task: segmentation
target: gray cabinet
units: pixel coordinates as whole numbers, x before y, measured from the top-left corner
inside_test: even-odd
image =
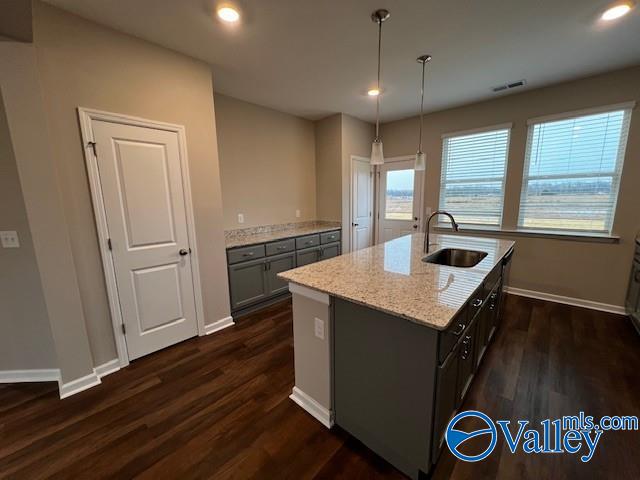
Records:
[[[288,282],[277,277],[278,273],[295,268],[295,253],[291,253],[270,257],[266,261],[266,268],[265,273],[266,277],[267,295],[270,296],[276,295],[288,292]]]
[[[234,264],[229,266],[229,279],[231,299],[231,306],[232,310],[242,308],[263,300],[267,297],[267,289],[266,278],[264,274],[265,264],[264,260],[261,259]]]
[[[312,248],[305,249],[296,251],[296,259],[297,267],[299,267],[319,261],[320,257],[320,249],[316,247]]]
[[[478,330],[478,321],[476,319],[467,330],[460,342],[456,392],[457,398],[456,408],[460,406],[469,388],[476,369],[475,352]]]
[[[227,249],[231,309],[234,315],[247,311],[255,309],[277,297],[288,293],[288,283],[278,278],[278,273],[321,260],[334,257],[340,255],[340,229],[320,234],[313,234],[279,240],[267,243]],[[329,242],[334,239],[339,241]]]
[[[458,405],[458,394],[457,390],[458,380],[458,370],[461,342],[459,342],[449,353],[448,357],[445,360],[438,368],[437,375],[434,425],[433,430],[433,451],[432,455],[435,462],[443,445],[445,430],[450,420],[457,409]]]

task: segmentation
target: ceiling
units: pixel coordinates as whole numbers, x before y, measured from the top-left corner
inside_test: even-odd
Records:
[[[432,111],[503,95],[491,92],[493,86],[526,78],[527,86],[511,91],[517,92],[640,63],[640,7],[618,20],[606,24],[598,18],[610,1],[592,0],[482,0],[266,0],[235,0],[243,15],[239,25],[224,25],[214,17],[216,0],[45,0],[52,4],[97,22],[203,60],[212,66],[215,91],[310,119],[317,119],[340,111],[367,120],[374,120],[376,102],[365,91],[375,84],[377,27],[369,18],[375,8],[387,8],[392,13],[383,30],[383,58],[381,110],[382,120],[387,121],[415,115],[419,98],[420,66],[414,59],[425,52],[434,56],[427,73],[426,110]]]

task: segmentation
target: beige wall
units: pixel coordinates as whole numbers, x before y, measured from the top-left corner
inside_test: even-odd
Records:
[[[315,139],[313,122],[291,115],[225,96],[216,94],[215,98],[224,214],[224,228],[229,229],[310,220],[316,219]],[[244,214],[244,224],[239,224],[237,218],[238,213]],[[301,217],[296,218],[296,210],[300,210]]]
[[[2,273],[0,277],[0,370],[46,369],[57,368],[56,360],[46,307],[24,202],[3,102],[0,95],[0,230],[16,230],[19,236],[20,248],[14,249],[0,248],[0,262]]]
[[[341,221],[342,209],[342,181],[341,177],[342,161],[342,114],[336,114],[318,121],[315,124],[316,150],[316,181],[317,215],[318,220]]]
[[[184,125],[186,130],[205,312],[205,323],[211,323],[229,315],[228,292],[222,223],[221,197],[215,128],[212,81],[209,67],[203,63],[87,21],[50,6],[37,2],[34,9],[34,36],[48,122],[53,140],[53,151],[71,245],[94,362],[100,364],[116,357],[113,335],[82,148],[76,108],[80,106]]]
[[[604,244],[517,236],[512,238],[516,241],[516,251],[511,276],[511,285],[515,287],[621,306],[624,300],[631,263],[634,233],[640,228],[640,114],[637,106],[633,113],[613,233],[621,237],[620,244]],[[425,206],[434,210],[438,205],[441,157],[442,153],[441,134],[509,122],[513,122],[510,145],[505,198],[504,228],[515,228],[517,223],[518,205],[522,178],[528,118],[633,100],[640,101],[640,66],[602,75],[430,114],[425,117],[425,151],[427,155],[427,167],[425,185]],[[419,118],[414,118],[383,124],[382,133],[386,156],[406,155],[415,152]]]

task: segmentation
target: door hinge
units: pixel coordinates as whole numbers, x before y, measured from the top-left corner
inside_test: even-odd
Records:
[[[126,327],[124,323],[122,325],[121,323],[121,328],[123,336],[124,335],[126,335]]]
[[[87,146],[91,147],[93,151],[94,156],[98,157],[97,156],[96,146],[96,142],[92,141],[88,141],[90,142],[87,142]]]
[[[111,239],[109,237],[107,240],[107,245],[109,250],[111,251],[113,250],[112,245]]]

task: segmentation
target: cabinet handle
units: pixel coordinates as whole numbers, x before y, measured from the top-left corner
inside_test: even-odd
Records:
[[[483,300],[481,299],[475,299],[472,304],[472,307],[479,307],[483,304]]]
[[[459,336],[462,334],[466,327],[466,324],[462,323],[460,323],[458,324],[459,330],[452,332],[451,333],[455,336]]]
[[[247,253],[243,253],[242,256],[245,257],[250,257],[254,256],[254,252],[249,252]]]

